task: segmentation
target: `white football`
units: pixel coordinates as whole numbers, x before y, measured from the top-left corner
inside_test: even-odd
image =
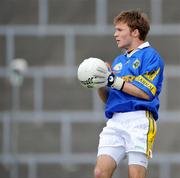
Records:
[[[98,68],[102,69],[105,74],[108,73],[108,69],[106,64],[103,60],[96,58],[91,57],[91,58],[86,59],[79,65],[77,73],[78,79],[80,81],[81,85],[87,88],[99,88],[99,86],[98,85],[94,85],[93,80],[94,79],[96,78],[97,68],[100,69]]]

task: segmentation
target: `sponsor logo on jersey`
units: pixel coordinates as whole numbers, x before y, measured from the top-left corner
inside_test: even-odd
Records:
[[[140,76],[142,75],[138,76],[135,78],[135,82],[136,81],[140,83],[149,89],[153,95],[155,95],[157,88],[156,90],[156,86],[151,83],[146,79],[142,76]]]

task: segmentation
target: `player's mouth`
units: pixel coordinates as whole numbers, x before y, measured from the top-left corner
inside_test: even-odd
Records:
[[[120,42],[120,40],[116,40],[117,44],[121,43]]]

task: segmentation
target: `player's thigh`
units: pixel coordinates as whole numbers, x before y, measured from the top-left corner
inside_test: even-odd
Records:
[[[129,152],[128,155],[128,166],[129,164],[128,168],[129,178],[145,178],[146,174],[146,170],[148,165],[148,160],[145,154],[140,152]]]
[[[132,165],[134,164],[128,166],[128,178],[145,178],[146,176],[146,168],[140,165],[134,165],[136,164]]]
[[[111,156],[107,155],[99,155],[97,158],[96,165],[94,170],[94,174],[96,178],[101,178],[99,177],[106,178],[110,178],[112,176],[114,171],[115,171],[116,167],[116,163],[115,161]]]

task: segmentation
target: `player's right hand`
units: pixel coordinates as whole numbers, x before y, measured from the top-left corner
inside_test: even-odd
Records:
[[[100,67],[99,66],[96,70],[95,75],[94,73],[93,84],[94,88],[99,88],[103,87],[107,85],[108,74],[107,71]]]

